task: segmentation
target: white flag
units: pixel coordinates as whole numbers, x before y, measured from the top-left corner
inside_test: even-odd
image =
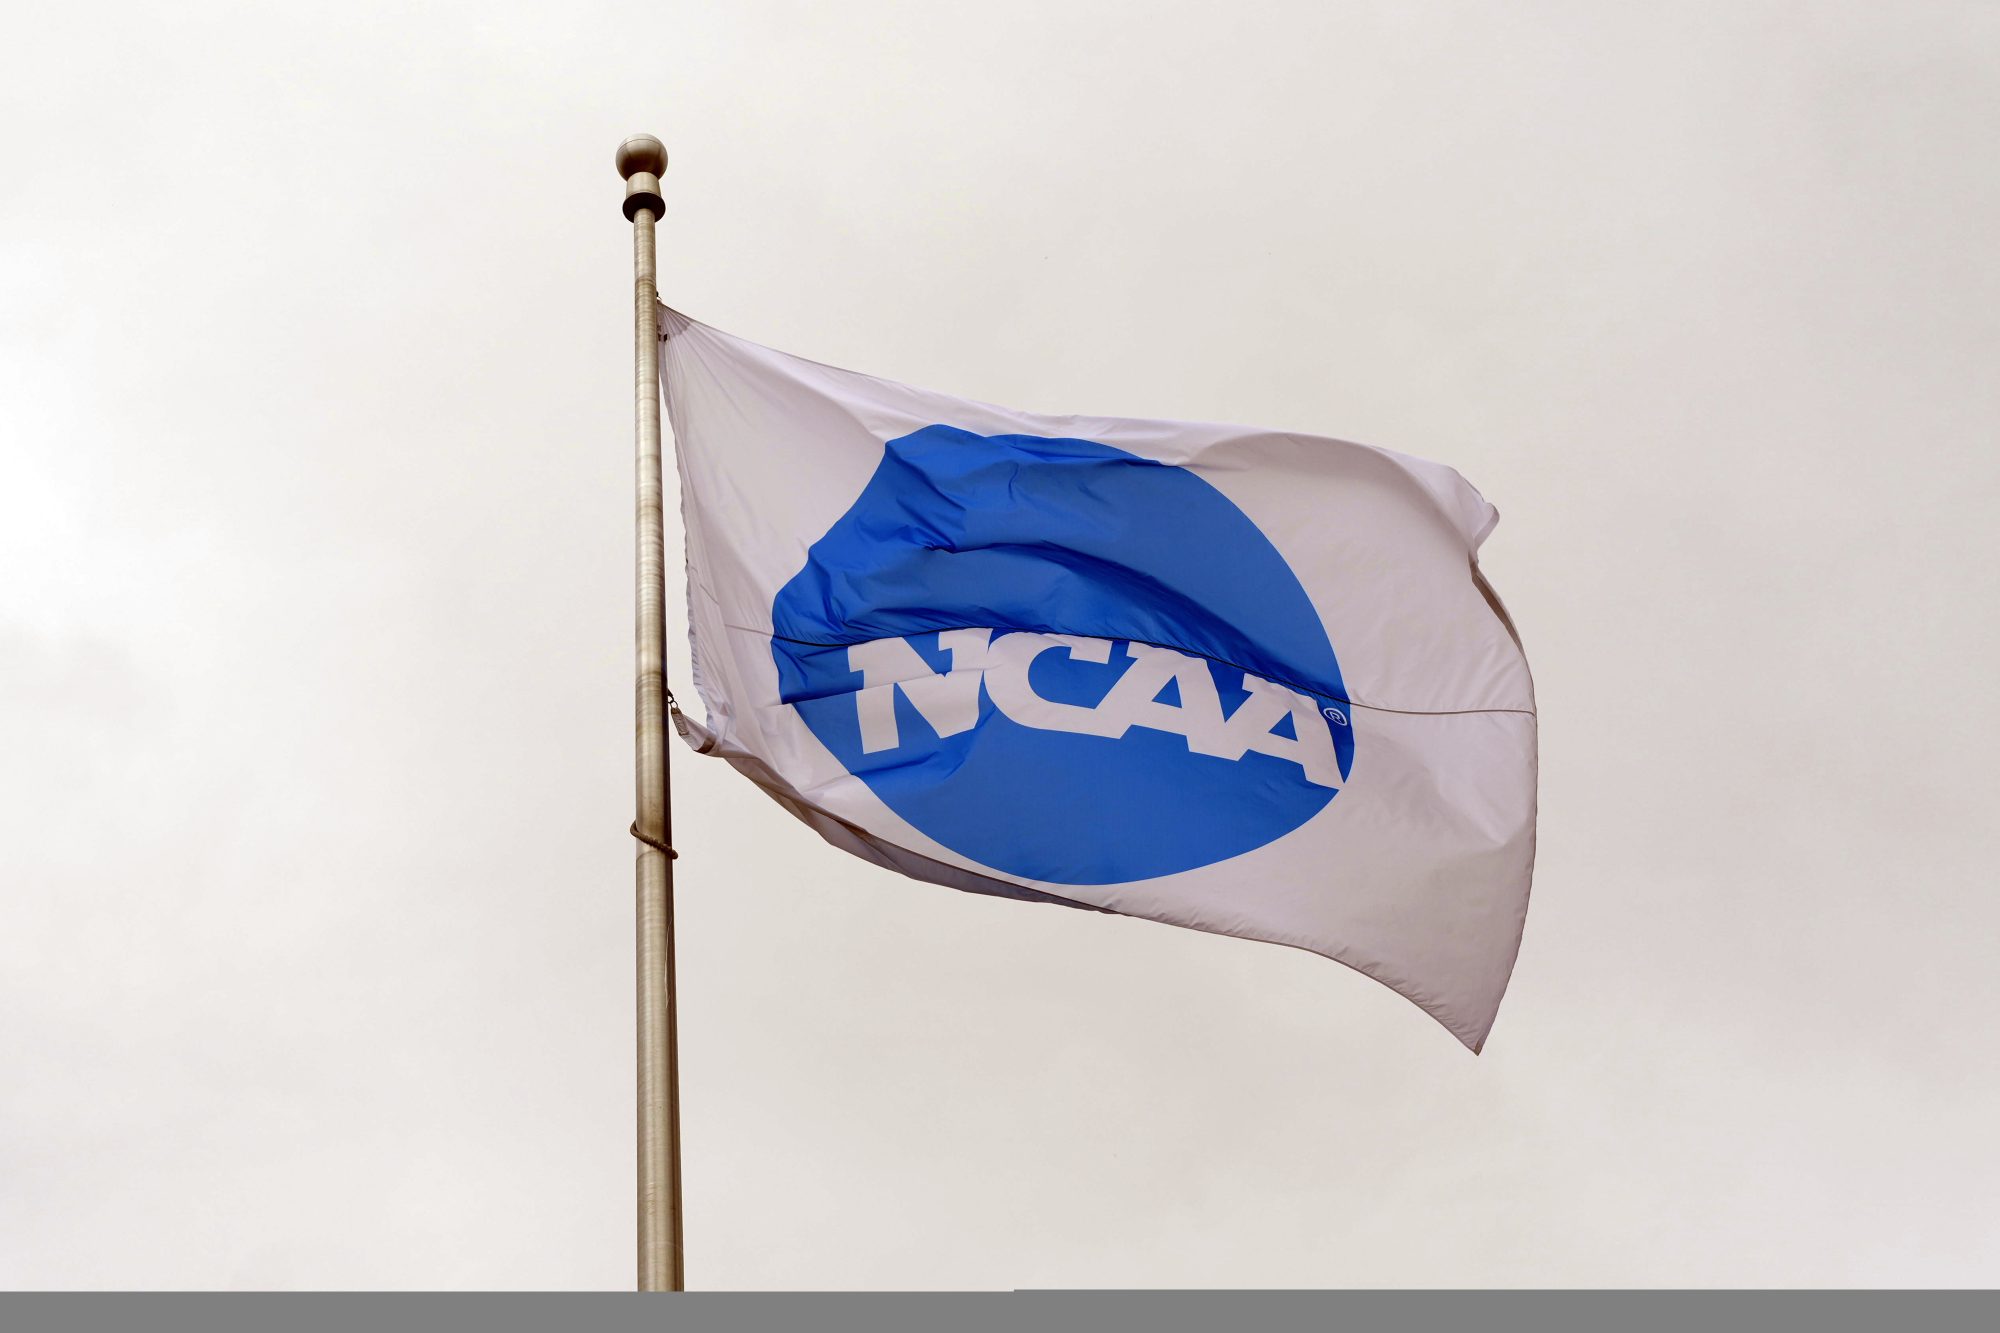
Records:
[[[697,750],[724,757],[834,845],[908,876],[971,891],[1084,907],[1306,949],[1344,963],[1404,994],[1476,1051],[1490,1031],[1523,931],[1534,849],[1537,726],[1530,673],[1510,623],[1475,562],[1498,513],[1452,468],[1333,439],[1223,425],[1032,414],[954,398],[786,356],[663,310],[662,374],[682,479],[694,676],[708,719],[675,721]]]

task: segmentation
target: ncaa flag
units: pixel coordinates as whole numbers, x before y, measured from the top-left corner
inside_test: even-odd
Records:
[[[833,845],[901,874],[962,890],[1115,913],[1305,949],[1350,966],[1408,997],[1476,1052],[1489,1033],[1517,952],[1529,896],[1536,810],[1536,717],[1530,673],[1512,624],[1476,564],[1498,512],[1452,468],[1341,440],[1226,425],[1035,414],[967,401],[804,360],[744,341],[662,308],[660,364],[682,486],[692,667],[706,722],[675,713],[676,727],[697,751],[724,758]]]

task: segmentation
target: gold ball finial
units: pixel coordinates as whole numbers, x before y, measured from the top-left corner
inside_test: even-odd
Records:
[[[658,177],[664,174],[668,161],[666,149],[659,139],[650,135],[635,135],[625,140],[618,148],[615,160],[620,177],[629,180],[637,173]]]

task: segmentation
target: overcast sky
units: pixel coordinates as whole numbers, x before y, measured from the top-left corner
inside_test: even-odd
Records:
[[[0,61],[0,1171],[0,1285],[12,1287],[628,1287],[632,1282],[630,245],[611,150],[640,130],[669,144],[662,294],[707,323],[818,360],[1032,410],[1242,421],[1388,445],[1455,465],[1504,513],[1482,559],[1524,635],[1541,703],[1541,854],[1523,954],[1487,1053],[1475,1059],[1406,1000],[1305,952],[907,883],[831,850],[720,763],[676,755],[688,1282],[695,1287],[1990,1284],[2000,1281],[1995,624],[2000,398],[2000,8],[1984,3],[927,3],[342,3],[15,6]]]

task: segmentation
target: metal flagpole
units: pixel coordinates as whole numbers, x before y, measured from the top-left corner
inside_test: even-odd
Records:
[[[634,228],[636,431],[637,440],[636,815],[632,831],[638,842],[636,883],[637,1059],[637,1283],[639,1291],[684,1290],[674,952],[674,913],[666,722],[663,493],[658,348],[655,223],[663,210],[660,180],[668,161],[663,144],[652,136],[634,136],[618,147],[615,165],[627,184],[623,212]]]

